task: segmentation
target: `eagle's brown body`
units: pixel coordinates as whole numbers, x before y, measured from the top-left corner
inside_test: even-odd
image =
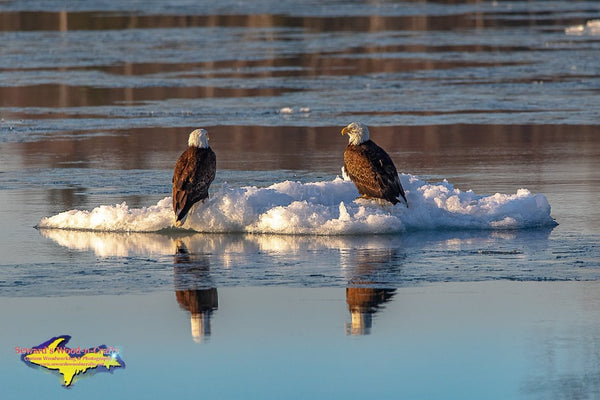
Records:
[[[172,194],[173,202],[173,207],[176,217],[176,223],[183,223],[190,209],[195,203],[208,197],[208,192],[210,185],[215,178],[216,168],[216,158],[215,154],[210,147],[202,148],[191,146],[182,153],[177,162],[174,169]]]
[[[360,194],[366,197],[384,199],[394,204],[400,201],[399,196],[407,203],[404,191],[399,180],[397,171],[393,162],[387,153],[370,139],[358,145],[348,144],[344,153],[344,168],[347,174],[356,186]]]

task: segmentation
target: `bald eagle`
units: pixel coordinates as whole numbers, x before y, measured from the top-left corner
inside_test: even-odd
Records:
[[[190,133],[188,141],[188,149],[183,152],[177,161],[175,167],[172,181],[173,185],[172,190],[173,208],[176,218],[176,226],[180,226],[184,223],[188,213],[192,206],[197,202],[208,198],[208,189],[215,177],[216,167],[216,156],[208,144],[208,134],[206,130],[202,129],[197,129]]]
[[[387,153],[370,139],[367,126],[359,122],[352,122],[341,131],[342,135],[347,134],[350,139],[344,153],[344,171],[354,183],[362,197],[384,199],[394,204],[398,203],[401,197],[408,208],[408,203],[403,189],[401,185],[395,165]]]

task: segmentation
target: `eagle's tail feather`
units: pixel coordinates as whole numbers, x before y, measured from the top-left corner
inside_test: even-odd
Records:
[[[189,213],[194,205],[197,203],[203,204],[206,200],[208,198],[208,194],[206,194],[206,196],[196,201],[191,202],[187,202],[182,209],[177,212],[176,210],[176,219],[175,224],[177,227],[181,227],[185,222]]]
[[[191,208],[192,204],[185,204],[183,208],[176,213],[176,219],[175,224],[177,227],[181,227],[185,222],[187,218],[189,212]]]
[[[409,206],[408,202],[404,193],[400,193],[400,196],[402,199],[407,208],[409,208]],[[397,198],[398,202],[400,201],[399,197],[398,199]]]

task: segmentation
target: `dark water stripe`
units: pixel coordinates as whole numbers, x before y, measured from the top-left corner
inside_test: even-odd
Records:
[[[572,111],[569,109],[558,109],[554,110],[544,109],[529,109],[525,110],[509,109],[502,109],[497,108],[493,109],[460,109],[448,111],[440,110],[434,110],[422,111],[414,110],[404,111],[400,110],[394,111],[371,111],[349,112],[343,112],[338,115],[346,115],[355,117],[359,116],[371,116],[378,115],[382,116],[387,115],[413,115],[424,116],[447,115],[476,114],[510,114],[527,112],[528,113],[544,113],[549,112]]]
[[[408,126],[370,126],[371,137],[414,173],[420,170],[446,170],[458,165],[469,165],[475,155],[481,157],[481,149],[487,149],[487,164],[504,163],[509,166],[521,154],[535,154],[539,162],[543,160],[550,165],[559,161],[561,157],[576,157],[587,153],[587,158],[578,159],[586,165],[581,171],[600,169],[600,137],[597,126],[589,125],[479,125],[458,124],[454,125]],[[277,126],[204,126],[210,133],[212,147],[218,154],[219,168],[234,169],[272,169],[317,170],[338,173],[347,139],[340,135],[341,126],[313,127]],[[111,158],[118,161],[121,169],[172,168],[172,158],[186,148],[189,132],[198,126],[167,128],[156,127],[118,130],[65,132],[47,135],[31,142],[4,144],[6,153],[23,154],[22,166],[64,167],[65,163],[84,161],[98,162],[98,149],[110,149]]]
[[[176,98],[183,99],[233,97],[266,96],[277,96],[284,93],[298,91],[294,89],[270,88],[233,88],[211,87],[175,87],[171,86],[159,87],[144,87],[108,88],[51,84],[42,84],[38,85],[9,87],[0,87],[0,107],[82,107],[112,105],[125,106],[148,101],[156,101]],[[28,114],[35,118],[44,118],[42,114]],[[17,113],[23,118],[29,113]]]
[[[233,53],[231,59],[206,62],[189,63],[181,62],[119,62],[110,65],[66,66],[54,67],[50,65],[40,68],[0,68],[0,72],[12,72],[21,71],[25,72],[46,71],[68,72],[73,71],[100,71],[122,76],[139,76],[163,73],[174,73],[191,71],[195,73],[171,77],[167,80],[202,78],[206,79],[231,78],[258,78],[329,75],[340,76],[385,72],[389,73],[408,72],[426,70],[442,70],[458,68],[515,66],[532,64],[530,60],[518,61],[452,60],[422,58],[419,54],[408,58],[406,53],[401,59],[396,52],[387,53],[376,51],[377,47],[347,48],[342,51],[310,53],[305,53],[295,56],[283,56],[271,55],[267,58],[248,60],[236,59]],[[160,80],[166,81],[167,77]],[[429,49],[423,49],[425,53]]]
[[[356,119],[362,116],[392,116],[396,115],[419,116],[454,115],[481,114],[510,114],[523,113],[525,110],[507,109],[460,109],[449,111],[438,110],[424,111],[413,110],[407,111],[400,110],[390,111],[371,111],[349,112],[341,112],[337,114],[341,116],[347,115],[350,118]],[[58,110],[55,112],[47,112],[46,110],[41,112],[16,111],[4,112],[5,119],[16,120],[70,119],[74,118],[81,119],[100,119],[107,118],[107,114],[77,113],[79,112],[67,113]],[[526,109],[527,113],[567,112],[573,110],[567,109],[557,109],[553,110],[545,109]],[[122,119],[135,118],[139,118],[139,115],[134,115],[130,117],[124,116],[117,117]],[[56,104],[43,106],[46,107],[63,107]],[[85,133],[89,133],[95,131],[93,128]],[[77,105],[63,106],[66,107],[76,107]],[[147,129],[157,129],[154,127],[148,127]],[[125,103],[121,106],[126,106],[129,104]],[[35,107],[30,104],[29,107]],[[60,134],[59,131],[54,133]],[[114,115],[113,118],[118,118]]]
[[[232,27],[265,28],[277,27],[298,28],[323,32],[340,31],[365,32],[392,30],[421,31],[451,31],[460,29],[546,26],[550,25],[561,26],[583,24],[585,19],[578,16],[571,16],[564,9],[557,13],[545,10],[533,11],[527,13],[519,10],[511,13],[478,12],[443,15],[385,16],[378,15],[362,16],[301,17],[277,14],[211,15],[142,15],[137,12],[130,12],[125,15],[121,12],[49,12],[25,11],[0,13],[0,31],[59,31],[82,30],[114,30],[189,27]],[[576,11],[579,13],[596,13],[595,9]]]

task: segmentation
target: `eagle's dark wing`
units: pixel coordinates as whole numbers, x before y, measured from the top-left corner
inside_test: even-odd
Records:
[[[215,176],[216,170],[216,157],[211,148],[201,148],[191,147],[182,153],[177,162],[174,169],[172,194],[173,200],[173,207],[176,217],[176,221],[184,220],[191,207],[197,202],[208,197],[208,190]]]
[[[399,203],[398,197],[401,196],[407,204],[405,194],[400,182],[397,171],[393,162],[387,153],[381,148],[370,140],[359,145],[355,145],[349,144],[344,153],[344,165],[346,172],[355,184],[360,194],[369,197],[385,199],[393,204]]]

